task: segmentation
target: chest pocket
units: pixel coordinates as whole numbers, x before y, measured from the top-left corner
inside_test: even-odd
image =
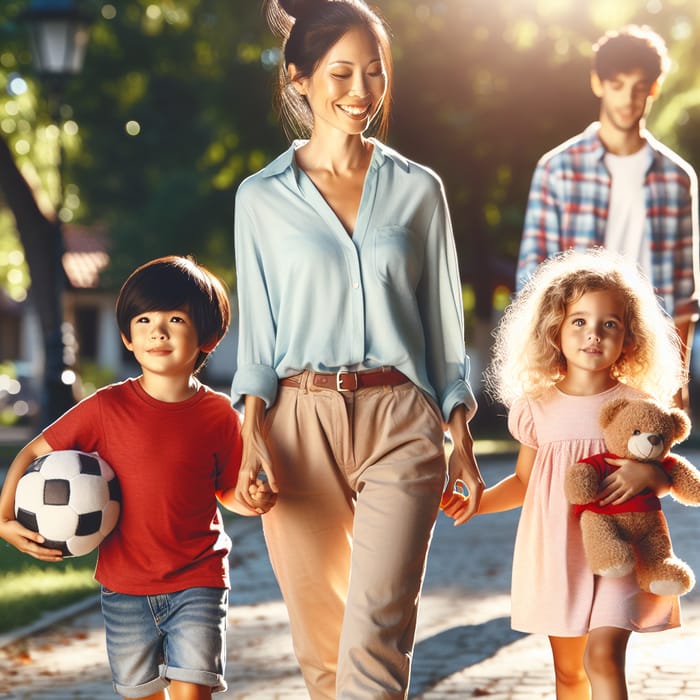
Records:
[[[394,225],[379,228],[375,230],[374,241],[374,265],[377,276],[385,284],[398,287],[406,287],[414,289],[419,278],[423,262],[423,251],[418,234],[406,226]]]

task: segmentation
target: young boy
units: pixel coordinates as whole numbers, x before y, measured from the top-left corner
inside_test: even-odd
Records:
[[[0,536],[19,550],[45,561],[60,561],[61,552],[42,547],[43,538],[14,520],[14,499],[17,483],[32,460],[51,451],[73,449],[97,453],[112,466],[119,480],[123,499],[120,520],[114,532],[100,545],[95,578],[100,582],[108,652],[115,691],[124,697],[183,700],[211,698],[211,692],[224,691],[225,640],[229,582],[228,556],[232,542],[224,531],[217,501],[243,515],[257,515],[234,498],[242,450],[240,423],[228,397],[202,384],[195,376],[229,328],[230,306],[223,284],[207,270],[188,258],[171,256],[153,260],[134,271],[122,287],[115,308],[122,339],[141,367],[141,376],[105,387],[73,407],[21,450],[10,467],[0,497]],[[269,510],[276,498],[260,480],[253,488],[258,514]]]

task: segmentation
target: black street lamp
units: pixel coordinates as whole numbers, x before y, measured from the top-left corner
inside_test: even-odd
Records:
[[[38,74],[42,76],[64,78],[81,72],[88,40],[89,18],[70,0],[32,0],[29,7],[22,15],[28,24],[31,38],[34,66]]]
[[[63,168],[64,158],[61,131],[61,107],[66,79],[81,72],[88,39],[89,19],[72,0],[32,0],[22,16],[29,28],[34,68],[37,74],[47,84],[51,118],[59,128],[58,174],[59,178],[56,208],[55,230],[50,254],[51,274],[54,284],[54,305],[50,330],[45,333],[45,353],[46,351],[42,421],[44,425],[61,415],[74,402],[73,387],[76,378],[64,339],[63,305],[62,301],[65,288],[65,275],[62,262],[64,247],[60,215],[64,198]]]

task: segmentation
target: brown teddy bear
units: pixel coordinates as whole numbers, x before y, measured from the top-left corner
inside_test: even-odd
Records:
[[[700,472],[682,457],[670,453],[671,446],[687,437],[690,431],[690,423],[685,413],[678,408],[666,408],[652,399],[631,399],[619,398],[603,404],[599,418],[608,453],[593,456],[569,467],[565,476],[565,494],[579,515],[584,549],[587,560],[594,573],[603,576],[623,576],[635,569],[639,585],[643,590],[659,595],[682,595],[691,590],[695,582],[693,572],[687,564],[674,555],[669,531],[658,497],[649,490],[619,505],[600,507],[596,500],[602,480],[617,468],[605,462],[606,458],[622,457],[659,464],[669,477],[671,493],[676,500],[686,505],[700,505]]]

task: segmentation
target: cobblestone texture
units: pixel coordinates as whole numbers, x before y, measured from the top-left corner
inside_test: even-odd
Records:
[[[482,517],[458,529],[445,516],[439,518],[430,556],[420,614],[410,697],[414,700],[445,700],[484,697],[494,700],[549,700],[554,698],[551,660],[547,638],[516,633],[509,626],[509,592],[510,566],[518,511]],[[292,652],[285,610],[269,565],[257,519],[236,519],[230,529],[234,540],[233,583],[229,620],[227,677],[230,689],[217,697],[233,700],[302,700],[307,697]],[[50,625],[0,640],[0,697],[4,700],[114,700],[105,653],[101,615],[95,605]],[[669,698],[700,698],[700,593],[696,590],[683,598],[683,627],[665,632],[632,636],[628,654],[630,697],[636,700],[665,700]],[[665,498],[664,504],[676,551],[700,574],[700,509],[681,506]],[[484,458],[481,466],[488,485],[496,482],[512,469],[512,457]],[[687,452],[688,459],[700,466],[700,452]]]

